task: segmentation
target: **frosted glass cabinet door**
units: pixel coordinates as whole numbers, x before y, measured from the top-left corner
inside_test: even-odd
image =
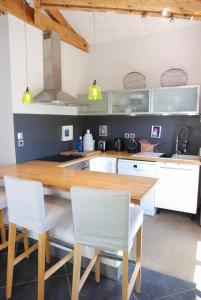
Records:
[[[147,90],[138,90],[134,91],[121,91],[113,92],[111,93],[112,109],[112,113],[132,113],[149,112],[149,91]]]
[[[78,100],[79,98],[80,102],[83,102],[84,106],[80,106],[78,109],[78,113],[81,114],[100,114],[106,114],[110,111],[108,111],[109,103],[109,93],[107,92],[102,92],[102,98],[101,100],[97,100],[91,101],[93,100],[88,100],[88,95],[84,95],[78,96]]]
[[[176,87],[172,88],[166,88],[154,89],[152,90],[153,108],[153,112],[160,113],[160,112],[171,113],[194,112],[198,112],[198,87]]]

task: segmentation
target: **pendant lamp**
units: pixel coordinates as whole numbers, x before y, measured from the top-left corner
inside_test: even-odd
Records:
[[[88,100],[93,100],[91,101],[97,100],[101,100],[102,98],[102,94],[100,86],[97,84],[96,80],[94,80],[92,85],[89,87]],[[94,46],[95,44],[95,11],[93,15],[94,17]]]
[[[27,87],[24,93],[23,92],[22,103],[25,104],[29,104],[33,103],[33,97],[31,92],[30,91],[28,87],[28,63],[27,59],[28,61],[27,54],[27,34],[26,23],[24,22],[25,39],[26,55],[26,77]],[[25,4],[27,3],[23,2],[24,4],[24,17],[26,17],[25,12]]]

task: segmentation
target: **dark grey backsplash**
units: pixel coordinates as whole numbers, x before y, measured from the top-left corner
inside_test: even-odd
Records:
[[[175,144],[176,136],[178,129],[182,126],[190,126],[189,149],[188,153],[193,154],[197,154],[199,146],[201,148],[201,125],[199,116],[95,116],[86,116],[83,123],[85,129],[90,128],[93,134],[96,139],[103,139],[98,136],[98,125],[108,125],[108,139],[113,139],[119,137],[124,138],[125,133],[130,133],[134,132],[137,139],[148,139],[152,144],[159,143],[161,144],[156,148],[160,152],[175,152]],[[161,139],[151,138],[151,125],[157,125],[162,126]]]
[[[130,133],[134,132],[139,139],[144,138],[148,139],[152,143],[161,143],[157,148],[159,152],[174,152],[176,135],[178,128],[182,126],[187,126],[191,127],[189,150],[189,154],[197,154],[198,148],[201,147],[201,125],[199,116],[137,116],[133,117],[129,116],[72,116],[50,115],[40,115],[18,114],[14,114],[14,119],[16,146],[16,160],[19,162],[30,160],[58,153],[62,151],[69,150],[75,147],[79,135],[83,135],[86,129],[90,129],[96,141],[103,138],[98,136],[98,125],[108,125],[108,136],[106,139],[111,140],[118,137],[124,138],[126,132]],[[61,142],[61,125],[74,125],[74,142]],[[158,125],[162,126],[162,133],[160,139],[153,139],[150,137],[152,125]],[[25,144],[21,149],[17,145],[17,132],[23,132]]]
[[[61,142],[61,125],[73,125],[74,135],[74,140],[77,140],[83,127],[81,123],[82,119],[78,120],[77,116],[46,115],[19,114],[14,114],[15,139],[16,147],[16,161],[19,162],[35,159],[59,153],[66,150],[71,150],[73,147],[73,142]],[[19,148],[17,144],[17,132],[24,132],[24,147]]]

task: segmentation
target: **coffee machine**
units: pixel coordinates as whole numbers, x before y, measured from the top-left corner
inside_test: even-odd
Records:
[[[135,139],[134,138],[132,139],[128,139],[126,142],[126,148],[128,153],[136,153],[140,151],[140,146],[139,142]]]

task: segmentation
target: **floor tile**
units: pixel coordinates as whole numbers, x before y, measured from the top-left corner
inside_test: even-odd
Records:
[[[163,274],[143,268],[142,271],[142,275],[141,294],[137,295],[137,299],[140,300],[153,300],[170,295],[178,293],[185,291],[189,289],[195,288],[195,284],[191,283]]]
[[[14,284],[19,283],[28,283],[26,282],[37,280],[37,252],[33,252],[28,259],[25,258],[24,260],[17,264],[14,268],[14,275],[13,280]],[[1,269],[0,276],[0,287],[4,287],[6,283],[6,275],[7,259],[7,255],[3,255],[5,256],[0,256],[0,271]],[[66,275],[65,268],[66,267],[62,267],[55,273],[51,276],[63,275]],[[53,257],[51,259],[51,263],[47,265],[46,266],[47,269],[59,260]]]
[[[71,299],[68,287],[68,284],[65,276],[61,275],[63,276],[60,276],[48,279],[45,283],[45,300],[69,300]],[[37,300],[37,282],[33,281],[35,282],[31,282],[24,284],[18,284],[13,287],[12,298],[10,299],[15,300]],[[5,288],[0,288],[0,299],[2,300],[6,300],[5,293]]]
[[[160,298],[156,300],[201,300],[201,293],[195,289],[193,290],[186,291],[182,293],[181,293],[168,296],[164,298]]]

